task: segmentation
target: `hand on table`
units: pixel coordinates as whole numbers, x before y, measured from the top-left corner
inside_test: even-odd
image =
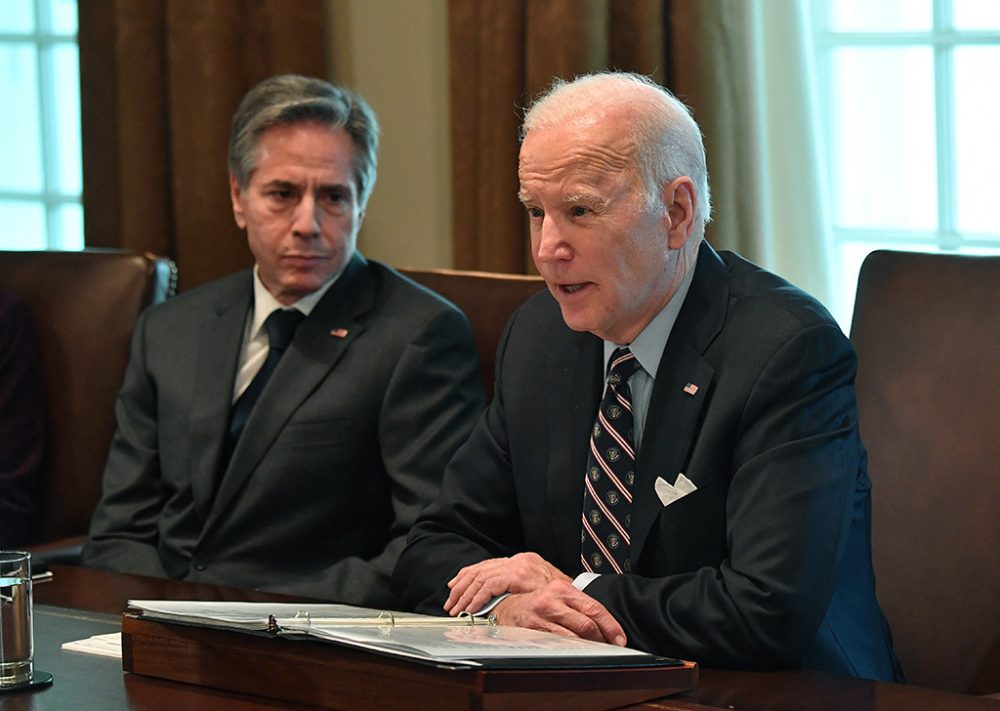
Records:
[[[601,603],[577,589],[568,581],[556,580],[539,589],[529,592],[512,594],[498,603],[494,610],[499,624],[524,627],[623,646],[627,643],[621,626]]]
[[[506,593],[525,593],[538,590],[556,579],[571,583],[571,579],[536,553],[520,553],[511,557],[488,559],[461,569],[453,579],[448,582],[450,594],[444,605],[444,610],[453,616],[465,611],[475,613],[494,597]]]
[[[477,612],[489,601],[499,595],[509,593],[508,597],[498,603],[494,610],[500,624],[519,626],[623,646],[626,642],[624,631],[607,609],[595,599],[576,589],[569,577],[535,553],[521,553],[511,557],[489,559],[464,568],[448,583],[450,594],[444,605],[445,611],[454,616],[463,611]]]

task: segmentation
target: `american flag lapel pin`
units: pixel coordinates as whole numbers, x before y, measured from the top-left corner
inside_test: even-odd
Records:
[[[694,396],[698,391],[698,386],[694,384],[689,382],[684,386],[683,391],[690,396]]]
[[[348,335],[348,330],[344,328],[333,328],[329,333],[329,335],[334,337],[343,338]]]

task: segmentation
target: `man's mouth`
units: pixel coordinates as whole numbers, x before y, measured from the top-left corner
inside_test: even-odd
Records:
[[[579,283],[577,284],[561,284],[558,286],[559,290],[569,294],[573,294],[584,288],[588,283]]]

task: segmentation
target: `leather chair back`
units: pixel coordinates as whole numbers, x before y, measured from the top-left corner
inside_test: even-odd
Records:
[[[965,693],[987,694],[1000,691],[1000,360],[1000,257],[975,257],[879,251],[868,256],[861,268],[851,336],[859,357],[857,385],[861,432],[869,453],[870,475],[873,482],[872,541],[878,596],[892,628],[895,647],[909,683]]]
[[[171,260],[120,250],[87,250],[80,252],[0,252],[0,288],[15,293],[29,305],[38,342],[47,413],[43,498],[36,542],[46,542],[87,533],[92,512],[100,496],[103,472],[115,426],[115,402],[124,376],[135,320],[144,308],[173,294],[177,273]]]
[[[483,272],[440,269],[429,270],[405,269],[398,270],[412,279],[436,292],[456,305],[465,312],[472,326],[479,356],[487,402],[492,399],[494,384],[494,366],[497,347],[504,328],[516,308],[545,287],[544,281],[538,276],[515,275]]]

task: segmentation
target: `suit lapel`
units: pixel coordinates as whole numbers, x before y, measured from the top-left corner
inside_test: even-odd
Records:
[[[574,343],[569,349],[553,348],[549,352],[560,356],[549,358],[547,380],[552,385],[547,404],[547,419],[550,440],[545,447],[549,454],[547,473],[547,490],[555,545],[558,555],[557,566],[564,570],[575,571],[579,569],[583,485],[587,456],[587,442],[602,393],[603,348],[601,340],[589,334],[571,334]]]
[[[705,352],[722,328],[725,319],[729,293],[728,273],[724,264],[707,242],[703,242],[700,248],[696,271],[684,303],[668,339],[654,384],[636,468],[635,496],[633,501],[631,556],[635,560],[640,556],[652,523],[663,508],[654,491],[654,481],[661,476],[672,485],[683,467],[695,437],[700,417],[709,395],[714,377],[714,368],[704,357]],[[703,482],[692,479],[697,486]]]
[[[243,488],[292,415],[326,377],[354,341],[365,329],[363,318],[372,309],[378,287],[360,254],[355,254],[343,273],[297,330],[293,340],[264,389],[248,420],[223,478],[209,518],[203,531],[203,537]]]
[[[200,520],[206,520],[211,506],[218,480],[217,466],[231,405],[233,385],[243,333],[252,296],[252,277],[249,271],[239,286],[217,302],[199,327],[197,347],[198,353],[190,421],[191,481],[193,501]]]

